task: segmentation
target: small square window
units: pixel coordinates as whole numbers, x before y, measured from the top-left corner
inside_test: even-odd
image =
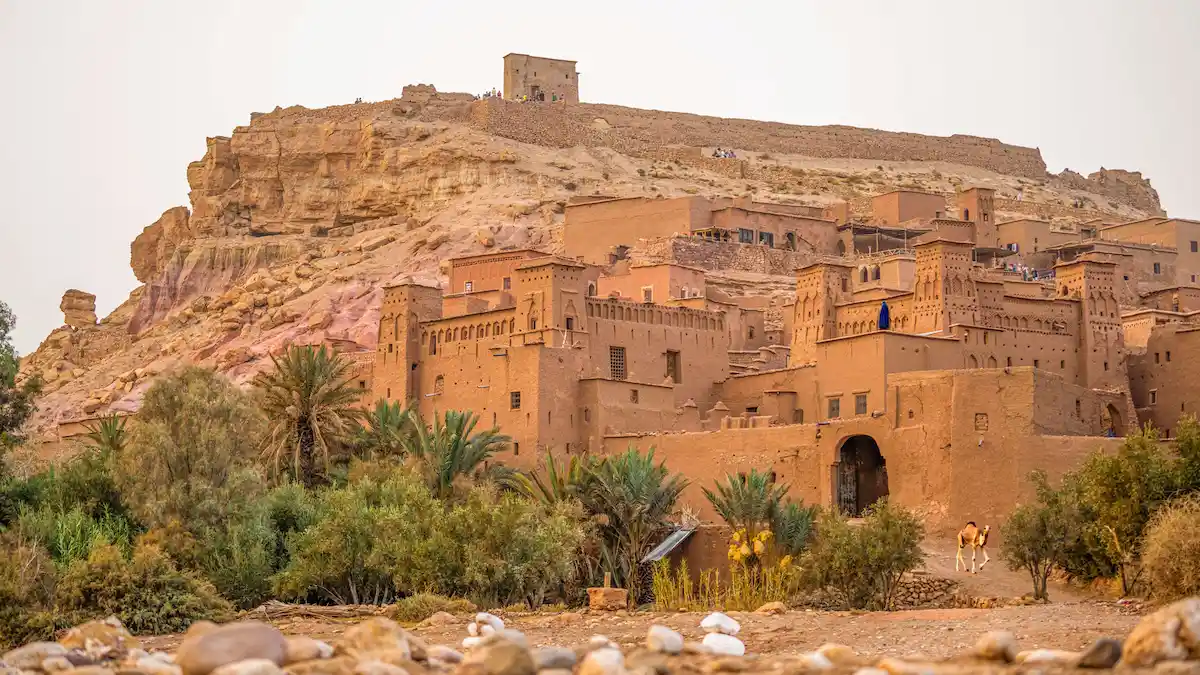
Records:
[[[1033,362],[1033,366],[1036,368],[1040,368],[1040,360],[1036,359]]]
[[[473,290],[473,282],[471,281],[466,281],[464,290],[469,293],[474,291]]]
[[[639,402],[639,391],[636,389],[631,389],[629,394],[629,398],[630,402],[635,404]]]
[[[1006,361],[1006,366],[1008,367],[1012,367],[1012,358],[1007,356]]]
[[[502,286],[503,290],[511,290],[511,277],[504,277],[502,281]]]
[[[1161,362],[1160,361],[1160,353],[1156,352],[1154,356],[1155,362],[1156,364]]]
[[[367,384],[365,380],[360,380],[359,383],[359,388],[364,390],[367,388]]]
[[[513,450],[514,456],[520,455],[519,454],[519,442],[514,441],[513,446]]]
[[[521,391],[514,391],[510,393],[510,409],[517,410],[521,408]]]
[[[1075,403],[1075,413],[1077,417],[1081,417],[1081,400],[1076,398]]]
[[[1149,402],[1152,406],[1157,403],[1157,390],[1149,390]]]
[[[1191,242],[1190,240],[1190,251],[1194,253],[1199,251],[1198,250],[1198,243],[1196,240],[1192,240]]]
[[[1103,369],[1106,371],[1110,370],[1109,369],[1109,363],[1106,361],[1104,361],[1103,364]]]
[[[642,290],[643,302],[649,303],[653,302],[653,287],[643,287]]]
[[[1065,369],[1065,360],[1060,360],[1060,369]]]
[[[867,394],[857,394],[855,397],[855,415],[865,415],[867,412]]]
[[[840,398],[830,398],[828,401],[828,418],[836,418],[840,417]]]
[[[574,330],[574,317],[567,317],[565,320],[567,330]]]
[[[1161,264],[1157,262],[1156,262],[1154,263],[1153,264],[1153,274],[1158,275],[1161,273]]]
[[[1165,360],[1168,362],[1172,361],[1171,360],[1171,353],[1169,350],[1165,352]]]

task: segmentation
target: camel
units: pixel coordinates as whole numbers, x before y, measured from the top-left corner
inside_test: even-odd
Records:
[[[960,563],[964,572],[967,568],[963,553],[964,547],[970,546],[972,550],[972,555],[970,571],[972,574],[976,573],[975,561],[977,551],[983,552],[983,561],[978,568],[980,572],[990,559],[986,550],[986,545],[990,527],[986,525],[981,529],[977,527],[975,521],[969,521],[965,527],[957,534],[958,548],[956,563],[956,571],[958,571]]]

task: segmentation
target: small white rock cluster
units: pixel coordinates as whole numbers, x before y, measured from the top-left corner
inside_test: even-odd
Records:
[[[468,636],[462,642],[462,647],[467,650],[479,645],[488,636],[505,631],[505,624],[501,618],[486,612],[478,612],[474,620],[467,625]]]
[[[721,612],[714,612],[703,619],[699,627],[707,633],[701,643],[713,653],[725,655],[740,656],[745,654],[745,645],[741,640],[735,637],[740,630],[740,624],[735,620]]]

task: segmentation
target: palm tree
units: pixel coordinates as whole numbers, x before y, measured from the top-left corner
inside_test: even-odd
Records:
[[[99,452],[101,456],[107,456],[119,453],[125,446],[127,440],[126,421],[125,416],[120,416],[114,413],[100,417],[95,423],[86,425],[88,445]]]
[[[402,406],[400,402],[390,402],[382,398],[376,402],[374,409],[366,412],[363,426],[359,429],[354,444],[356,451],[370,459],[399,456],[404,453],[404,442],[415,433],[410,412],[414,409],[412,405]]]
[[[592,480],[583,496],[584,505],[597,517],[602,540],[602,558],[607,569],[629,592],[630,599],[636,602],[642,595],[642,583],[637,572],[639,563],[669,524],[668,518],[688,481],[679,474],[670,474],[664,463],[654,464],[654,447],[644,456],[631,446],[626,452],[599,463],[592,472]]]
[[[274,370],[258,374],[253,382],[263,393],[262,407],[270,423],[262,454],[272,462],[277,473],[284,460],[289,461],[294,478],[309,487],[320,482],[329,465],[330,453],[340,447],[352,434],[361,412],[356,406],[362,390],[351,385],[351,363],[323,346],[292,346],[280,357],[272,356]],[[319,452],[321,467],[316,465]]]
[[[480,469],[488,459],[511,443],[511,438],[500,433],[496,427],[473,433],[479,419],[478,415],[468,411],[446,411],[442,417],[435,417],[432,426],[428,428],[418,413],[414,410],[408,413],[415,432],[402,442],[407,454],[418,463],[431,491],[440,499],[452,495],[455,480],[460,477],[480,477],[486,472]]]
[[[561,465],[555,461],[548,449],[544,462],[544,469],[540,472],[518,472],[514,480],[517,491],[528,497],[549,505],[571,499],[580,499],[593,481],[594,474],[602,460],[592,455],[582,456],[573,456]]]
[[[769,474],[752,469],[748,474],[726,475],[725,483],[715,483],[716,492],[703,487],[704,494],[716,511],[734,531],[743,531],[748,540],[753,540],[762,529],[770,529],[775,520],[788,489],[787,485],[776,485]]]

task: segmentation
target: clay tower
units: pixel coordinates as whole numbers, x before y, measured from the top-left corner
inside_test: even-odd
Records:
[[[797,273],[796,300],[792,323],[793,331],[789,363],[794,366],[814,362],[816,355],[816,342],[837,337],[835,303],[849,296],[849,281],[852,267],[837,263],[818,263],[800,269]]]
[[[979,300],[971,274],[972,261],[971,256],[972,244],[936,237],[916,245],[916,265],[914,285],[914,330],[917,334],[944,332],[953,324],[977,325],[978,321]]]
[[[417,398],[419,392],[417,372],[419,349],[437,349],[440,345],[420,344],[420,322],[441,318],[441,293],[439,289],[409,282],[385,288],[381,309],[376,360],[372,386],[374,399],[383,398],[406,403]]]

